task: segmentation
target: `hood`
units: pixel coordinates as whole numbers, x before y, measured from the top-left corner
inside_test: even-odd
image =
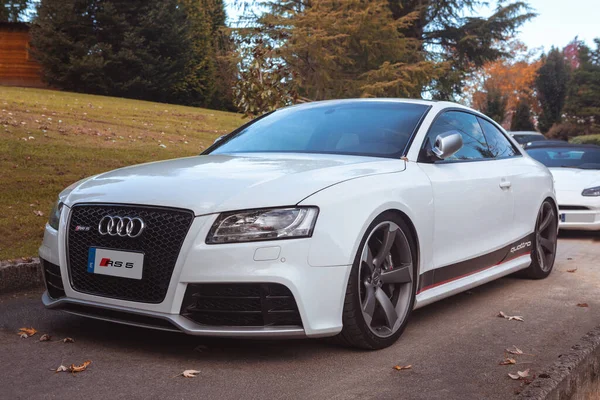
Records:
[[[294,205],[315,192],[340,182],[368,175],[402,171],[405,167],[404,160],[338,155],[262,153],[263,154],[206,155],[145,164],[119,169],[92,177],[80,183],[66,196],[64,201],[67,206],[82,202],[140,204],[183,208],[192,210],[199,215],[231,210]]]
[[[573,168],[549,168],[554,178],[555,184],[555,189],[558,191],[583,191],[584,189],[593,187],[600,186],[600,170],[589,170]]]

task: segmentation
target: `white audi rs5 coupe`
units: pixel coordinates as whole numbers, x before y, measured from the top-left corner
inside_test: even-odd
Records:
[[[592,145],[582,145],[563,143],[551,143],[538,142],[527,148],[527,152],[535,159],[547,166],[554,177],[559,210],[559,228],[565,230],[587,230],[600,231],[600,146]]]
[[[40,251],[47,289],[42,298],[46,307],[93,318],[196,335],[263,338],[286,337],[332,337],[345,345],[376,350],[393,344],[403,332],[412,310],[514,272],[536,279],[547,277],[554,265],[559,216],[552,177],[547,168],[527,155],[497,124],[485,116],[458,104],[415,100],[371,99],[315,102],[281,109],[256,119],[220,139],[199,156],[133,166],[97,175],[73,184],[60,194],[46,228]]]

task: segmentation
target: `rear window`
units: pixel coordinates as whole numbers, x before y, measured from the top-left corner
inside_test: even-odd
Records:
[[[368,101],[357,102],[317,103],[283,109],[259,119],[247,125],[212,149],[209,154],[221,154],[261,152],[325,153],[385,157],[398,157],[402,155],[412,135],[429,106],[420,104]]]

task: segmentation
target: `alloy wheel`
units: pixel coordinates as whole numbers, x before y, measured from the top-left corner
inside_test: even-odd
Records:
[[[411,249],[408,239],[398,225],[390,221],[384,221],[376,226],[371,232],[366,241],[362,250],[358,276],[361,307],[362,314],[367,325],[373,334],[381,338],[389,337],[399,330],[409,311],[413,287],[413,261]]]
[[[557,237],[557,223],[556,212],[553,206],[548,202],[544,202],[538,214],[536,230],[536,255],[538,264],[542,271],[546,272],[552,267],[556,251]]]

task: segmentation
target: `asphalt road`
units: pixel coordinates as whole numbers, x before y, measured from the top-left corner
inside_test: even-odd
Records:
[[[407,399],[505,399],[513,397],[521,383],[508,378],[508,373],[528,369],[534,374],[553,362],[585,333],[600,323],[600,235],[588,234],[561,235],[555,269],[548,279],[541,281],[522,280],[512,277],[499,280],[416,311],[402,338],[391,348],[375,352],[356,351],[337,347],[318,340],[264,341],[206,339],[92,321],[58,312],[45,310],[39,301],[40,291],[0,296],[0,399],[287,399],[346,399],[350,398]],[[62,364],[81,363],[89,359],[92,363],[88,370],[75,375],[50,371]],[[501,366],[505,349],[515,345],[529,355],[516,356],[519,365]],[[33,326],[41,333],[23,340],[16,333],[21,326]],[[496,317],[499,311],[524,317],[525,322],[511,321]],[[200,370],[198,377],[189,379],[176,375],[187,369]],[[38,339],[43,332],[51,334],[54,341],[41,343]],[[393,365],[413,365],[411,370],[395,371]],[[74,338],[76,343],[66,344],[56,340],[68,336]],[[577,303],[587,303],[590,307],[578,307]],[[576,267],[576,273],[565,272]]]

